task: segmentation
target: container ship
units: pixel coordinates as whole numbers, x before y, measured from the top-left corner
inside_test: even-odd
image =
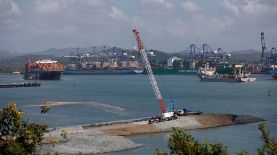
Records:
[[[141,74],[143,73],[143,69],[139,69],[123,68],[118,68],[116,69],[65,69],[64,72],[65,75],[100,75],[105,74],[109,75],[114,74]]]
[[[109,75],[122,74],[142,74],[143,72],[143,68],[139,66],[138,62],[134,60],[124,61],[117,61],[117,59],[110,59],[103,61],[88,61],[81,59],[80,60],[80,61],[76,63],[71,63],[67,65],[66,66],[63,73],[65,75],[100,75],[105,74]]]
[[[59,80],[64,69],[64,66],[56,61],[50,60],[39,60],[34,62],[28,61],[25,65],[25,70],[24,79],[29,80]]]
[[[153,66],[152,70],[154,74],[167,74],[180,75],[193,74],[197,74],[198,70],[196,68],[196,62],[194,61],[189,61],[187,65],[185,66],[183,65],[184,61],[180,58],[176,57],[172,57],[167,59],[167,62],[162,63],[164,64],[159,64],[159,62],[152,63],[151,66]],[[147,74],[145,69],[144,74]]]
[[[197,74],[198,70],[194,69],[181,69],[165,68],[154,68],[152,69],[154,74],[175,74],[173,75],[178,74],[178,75],[181,74],[179,75],[186,74]],[[146,71],[143,72],[146,74]]]

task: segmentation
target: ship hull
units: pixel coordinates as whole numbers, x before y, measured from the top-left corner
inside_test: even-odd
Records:
[[[213,76],[198,75],[201,81],[210,82],[241,82],[243,81],[239,78],[224,78]]]
[[[197,74],[197,71],[199,70],[187,69],[156,69],[154,68],[152,69],[154,74]],[[143,72],[146,73],[146,71]]]
[[[24,76],[25,79],[28,80],[60,80],[62,72],[63,71],[36,71],[38,72],[34,71],[28,71],[30,72],[26,72]]]
[[[143,72],[143,70],[139,69],[135,70],[137,69],[94,69],[88,70],[90,69],[86,70],[69,70],[65,69],[63,74],[66,75],[111,75],[115,74],[113,75],[120,74],[142,74]]]
[[[277,80],[277,70],[271,70],[270,73],[272,77],[273,80]]]

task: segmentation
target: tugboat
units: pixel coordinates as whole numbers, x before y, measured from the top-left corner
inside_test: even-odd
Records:
[[[272,65],[272,70],[270,70],[270,74],[271,74],[273,80],[277,80],[277,69],[276,71],[277,65]]]
[[[56,61],[50,60],[39,60],[34,62],[28,61],[25,65],[25,70],[24,79],[29,80],[59,80],[61,77],[62,71],[63,73],[64,66]]]

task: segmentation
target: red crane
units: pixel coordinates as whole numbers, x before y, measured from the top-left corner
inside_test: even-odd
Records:
[[[135,35],[139,50],[141,54],[143,62],[147,72],[150,82],[157,100],[161,109],[164,118],[165,117],[169,117],[173,116],[173,112],[171,112],[167,111],[166,106],[165,108],[164,102],[162,97],[157,83],[155,78],[153,74],[153,72],[144,47],[141,39],[139,35],[139,31],[137,29],[133,29],[134,35]]]

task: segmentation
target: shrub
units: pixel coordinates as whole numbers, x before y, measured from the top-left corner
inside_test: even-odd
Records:
[[[173,128],[173,132],[170,136],[169,140],[168,141],[168,146],[170,150],[170,155],[228,155],[227,148],[221,144],[213,144],[208,142],[204,143],[200,143],[193,137],[186,130],[178,128]],[[270,132],[265,129],[265,123],[261,123],[260,125],[259,123],[259,129],[261,133],[261,138],[263,141],[263,146],[257,150],[257,155],[277,155],[277,140],[273,138],[271,138],[269,133]],[[156,154],[159,155],[168,155],[168,153],[160,151],[159,149],[156,149]],[[238,155],[248,155],[250,154],[246,151],[242,151],[238,153],[236,154]]]
[[[29,122],[30,121],[24,121],[22,117],[23,113],[22,111],[18,110],[17,111],[16,104],[9,104],[8,106],[3,108],[0,112],[0,154],[31,154],[35,153],[37,145],[41,145],[41,143],[43,139],[43,135],[47,127],[47,125],[38,124]]]

